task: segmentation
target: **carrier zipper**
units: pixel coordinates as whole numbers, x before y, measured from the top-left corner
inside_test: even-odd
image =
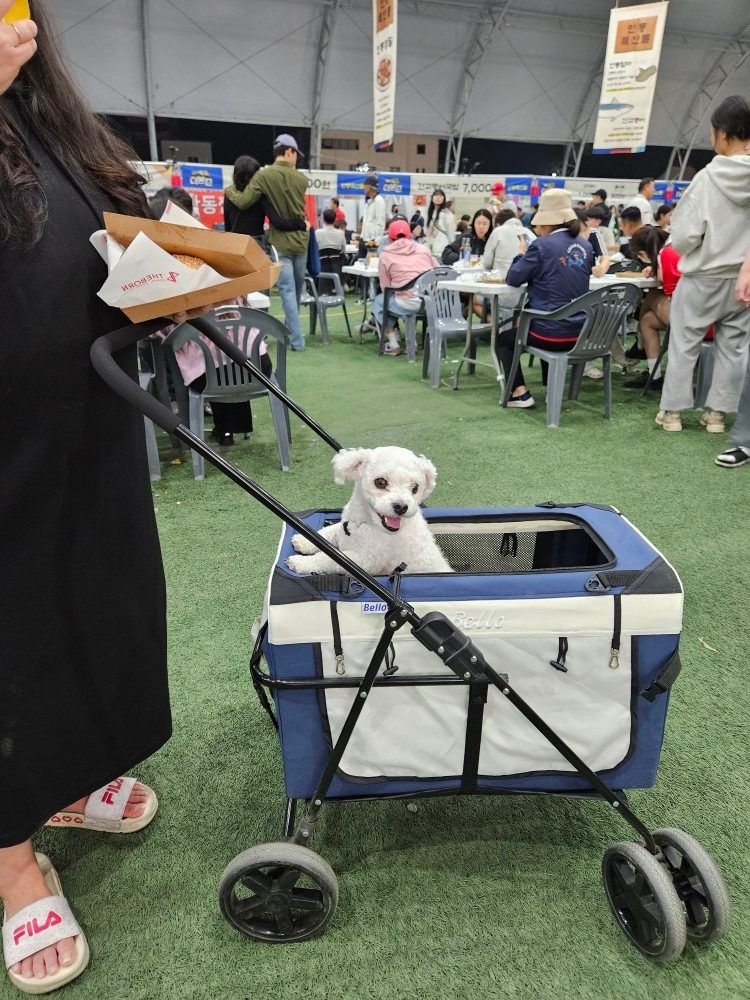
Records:
[[[335,663],[336,674],[341,676],[346,673],[341,637],[337,606],[336,601],[331,601],[330,603]]]
[[[617,669],[619,666],[619,662],[621,639],[621,594],[613,594],[614,608],[614,623],[612,641],[609,662],[610,669]]]

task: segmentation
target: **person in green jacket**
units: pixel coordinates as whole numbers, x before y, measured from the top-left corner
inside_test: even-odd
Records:
[[[240,210],[245,210],[262,199],[266,200],[277,216],[285,220],[299,219],[300,229],[296,231],[280,230],[274,226],[272,216],[267,238],[278,254],[281,270],[278,282],[278,288],[284,310],[286,325],[290,332],[290,346],[297,351],[304,351],[305,344],[299,320],[299,304],[305,278],[309,237],[307,231],[309,227],[305,219],[305,197],[307,189],[307,180],[296,168],[300,150],[294,137],[288,134],[281,134],[274,141],[274,162],[256,173],[243,191],[239,191],[232,185],[225,190],[226,198]]]

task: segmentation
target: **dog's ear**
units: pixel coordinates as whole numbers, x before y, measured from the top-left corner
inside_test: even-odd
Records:
[[[425,482],[424,493],[424,497],[429,496],[434,490],[436,483],[437,471],[432,462],[423,455],[419,455],[419,459],[422,467]]]
[[[362,468],[371,453],[371,449],[359,448],[341,449],[332,460],[334,480],[337,484],[343,484],[348,479],[358,479]]]

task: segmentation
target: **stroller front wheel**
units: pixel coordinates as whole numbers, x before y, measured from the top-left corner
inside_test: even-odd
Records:
[[[334,872],[324,859],[308,848],[288,842],[274,842],[254,846],[236,856],[222,874],[219,892],[220,907],[223,915],[231,925],[248,937],[272,943],[289,943],[307,940],[323,934],[336,909],[338,897],[338,883]]]
[[[602,869],[605,892],[619,927],[632,944],[646,956],[659,963],[665,963],[678,958],[685,947],[687,936],[685,910],[666,867],[644,847],[634,843],[622,842],[608,849],[603,860]]]

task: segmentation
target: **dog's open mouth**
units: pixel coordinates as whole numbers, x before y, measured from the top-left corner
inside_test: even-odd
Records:
[[[397,516],[393,516],[387,517],[382,515],[378,515],[385,529],[394,533],[400,529],[401,522],[401,518]]]

